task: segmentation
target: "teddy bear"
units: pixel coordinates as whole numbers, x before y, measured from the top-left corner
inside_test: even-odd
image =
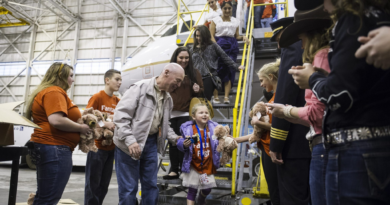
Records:
[[[103,139],[102,138],[104,135],[104,130],[106,129],[101,126],[103,125],[98,125],[102,122],[105,122],[105,116],[107,116],[107,114],[103,115],[103,113],[98,110],[93,110],[93,114],[97,117],[97,122],[98,122],[96,127],[95,130],[94,135],[95,135],[97,140]]]
[[[97,152],[97,148],[94,141],[95,140],[95,136],[94,132],[91,133],[86,135],[82,134],[80,134],[80,137],[81,139],[79,143],[79,148],[82,152],[87,153],[90,151],[92,151]],[[81,124],[85,124],[89,126],[90,128],[94,130],[96,127],[97,123],[97,119],[95,115],[91,114],[91,110],[93,110],[93,108],[89,108],[84,111],[80,119],[77,120],[77,123]]]
[[[222,154],[220,161],[221,166],[222,166],[228,162],[229,162],[232,156],[232,154],[233,150],[237,148],[237,143],[230,135],[229,137],[230,128],[227,126],[218,125],[214,130],[214,134],[219,143],[217,147],[217,152],[223,153]]]
[[[107,146],[111,145],[113,141],[113,137],[114,133],[109,129],[105,128],[103,134],[103,139],[102,144],[103,146]],[[109,115],[106,117],[106,121],[109,122],[113,122],[113,115]]]
[[[269,123],[269,117],[267,114],[267,108],[265,103],[263,102],[259,102],[255,104],[249,114],[250,120],[254,116],[260,117],[259,121]],[[249,143],[258,142],[260,141],[262,135],[268,131],[257,126],[253,126],[254,128],[253,134],[249,139]]]

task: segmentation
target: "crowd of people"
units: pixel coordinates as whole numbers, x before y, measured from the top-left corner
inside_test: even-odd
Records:
[[[267,93],[269,122],[263,122],[255,115],[250,123],[267,131],[257,145],[262,151],[262,162],[272,204],[279,205],[390,204],[390,150],[390,109],[386,107],[390,102],[390,2],[386,0],[295,0],[296,11],[293,17],[283,18],[269,24],[273,31],[272,41],[277,41],[282,55],[274,62],[263,65],[257,73],[260,83]],[[219,104],[214,76],[220,76],[225,94],[224,103],[229,103],[229,94],[236,70],[245,68],[236,63],[238,49],[237,40],[251,41],[239,35],[237,21],[232,15],[236,2],[220,2],[220,10],[216,5],[216,1],[208,0],[212,11],[205,24],[196,28],[193,48],[178,47],[159,76],[139,81],[130,86],[120,99],[114,95],[121,85],[122,80],[120,71],[109,69],[104,76],[105,88],[91,97],[86,107],[114,114],[113,122],[105,122],[102,126],[114,131],[114,144],[105,147],[100,140],[96,140],[97,152],[89,152],[87,157],[85,181],[85,204],[102,204],[110,183],[114,158],[118,184],[119,204],[136,204],[139,180],[141,182],[142,204],[157,204],[159,192],[157,185],[158,153],[165,154],[165,141],[169,141],[170,171],[163,178],[167,180],[182,178],[184,187],[188,187],[187,204],[205,204],[207,196],[216,185],[214,174],[220,166],[220,154],[217,150],[218,141],[212,138],[217,123],[210,119],[210,110],[206,105],[198,104],[190,108],[191,99],[195,97],[205,98]],[[81,116],[80,111],[66,93],[74,81],[73,67],[63,63],[54,63],[49,68],[40,84],[31,95],[27,104],[26,116],[43,129],[35,129],[31,137],[32,147],[30,153],[37,168],[37,190],[33,205],[57,204],[60,199],[71,174],[72,166],[72,152],[80,140],[80,134],[89,134],[93,131],[86,125],[75,123]],[[251,135],[234,138],[238,143],[247,142]]]

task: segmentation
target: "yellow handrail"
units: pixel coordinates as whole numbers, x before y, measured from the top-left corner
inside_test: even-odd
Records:
[[[204,11],[209,11],[209,5],[207,2],[204,8],[201,12],[201,14],[198,19],[196,23],[195,22],[195,26],[198,25],[199,22],[202,17],[202,16],[204,12]],[[195,32],[194,26],[191,30],[190,34],[187,38],[184,44],[184,46],[186,46],[189,40],[193,34],[194,30]],[[207,6],[207,10],[206,9]]]
[[[240,134],[241,120],[243,113],[243,108],[245,97],[246,88],[248,72],[248,68],[250,63],[251,53],[251,44],[245,43],[241,62],[241,66],[245,64],[245,74],[242,69],[240,72],[237,88],[237,93],[233,110],[233,138],[237,138]],[[184,44],[185,47],[196,29],[192,25],[192,13],[197,13],[201,12],[200,16],[195,24],[197,26],[202,16],[205,11],[209,12],[209,5],[207,2],[203,10],[194,11],[190,11],[183,1],[184,0],[178,0],[177,23],[177,35],[179,35],[180,31],[179,23],[181,18],[185,24],[191,32]],[[285,2],[272,3],[260,4],[253,4],[253,0],[251,0],[250,8],[249,13],[249,17],[247,24],[247,28],[245,36],[251,40],[252,35],[254,26],[254,6],[265,6],[269,5],[282,4],[286,5],[285,8],[285,17],[289,16],[288,15],[288,0],[285,0]],[[231,195],[234,196],[236,191],[236,179],[235,175],[236,171],[237,150],[234,149],[232,159],[232,180]],[[181,16],[183,14],[190,14],[191,18],[191,25],[190,28]],[[180,8],[181,2],[186,7],[187,11],[185,12],[180,12]],[[238,108],[240,102],[241,106],[238,114]],[[241,91],[241,84],[243,84],[242,87],[242,94]],[[243,79],[243,74],[244,76],[244,82]],[[241,94],[241,99],[239,98]]]
[[[198,24],[204,12],[205,11],[209,12],[209,5],[207,2],[203,10],[194,11],[190,11],[188,7],[186,5],[183,0],[178,0],[178,4],[177,19],[177,35],[179,35],[180,31],[179,25],[180,19],[182,19],[184,24],[186,25],[186,26],[191,32],[186,41],[185,42],[184,46],[186,46],[193,33],[194,29],[192,22],[193,22],[192,13],[201,13],[201,14],[196,23],[194,26]],[[190,27],[181,16],[184,14],[190,14],[191,19],[190,22]],[[182,3],[184,5],[187,11],[185,12],[180,12],[180,4]]]
[[[184,20],[183,18],[184,25],[185,24],[189,30],[192,28],[192,13],[189,13],[191,18],[190,25],[191,23],[191,27],[188,27],[188,26]],[[181,1],[187,10],[189,12],[190,12],[188,8],[184,2],[183,0],[181,0]],[[182,12],[180,15],[181,18],[181,14],[183,14]]]
[[[239,100],[241,89],[242,78],[243,72],[241,69],[238,83],[237,88],[237,92],[234,109],[233,110],[233,138],[237,138],[239,135],[240,129],[239,125],[241,124],[241,118],[242,112],[243,102],[241,102],[240,117],[237,119],[237,112]],[[249,18],[247,23],[246,36],[249,39],[251,39],[253,27],[254,25],[254,17],[253,0],[251,2],[251,8],[249,12]],[[236,188],[235,184],[236,180],[235,174],[236,170],[236,160],[237,150],[236,148],[233,152],[232,157],[232,180],[231,195],[235,197]],[[245,68],[245,75],[243,89],[243,93],[240,95],[244,96],[245,92],[246,79],[249,62],[251,44],[247,45],[245,42],[244,49],[241,64],[242,65],[244,65],[245,59],[245,55],[248,49],[248,54],[247,62]],[[238,119],[238,124],[237,126],[237,121]]]
[[[241,65],[244,65],[245,59],[246,61],[244,79],[243,86],[241,94],[241,87],[243,71],[241,69],[237,89],[237,93],[235,103],[233,110],[233,138],[239,137],[241,130],[241,122],[243,111],[245,96],[247,79],[248,73],[248,69],[250,61],[251,53],[249,52],[251,48],[251,44],[250,43],[247,50],[247,45],[245,42]],[[285,4],[285,17],[289,16],[288,15],[288,0],[285,0],[285,2],[272,3],[260,4],[253,4],[253,0],[251,0],[250,8],[249,13],[249,17],[247,24],[246,37],[251,39],[254,26],[254,6],[263,6],[279,4]],[[231,195],[235,197],[236,187],[236,179],[235,175],[236,171],[236,163],[237,157],[236,150],[234,150],[232,156],[232,180]],[[241,106],[238,114],[238,110],[239,100]],[[245,55],[248,49],[247,58]],[[241,101],[240,98],[240,93],[241,95]],[[237,114],[239,115],[237,119]],[[238,124],[237,122],[238,119]]]

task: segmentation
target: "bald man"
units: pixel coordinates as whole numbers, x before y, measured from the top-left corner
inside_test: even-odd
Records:
[[[166,66],[161,74],[157,77],[140,81],[132,85],[125,93],[116,107],[114,117],[115,129],[114,142],[116,146],[115,151],[115,166],[117,175],[119,198],[119,204],[122,205],[136,204],[136,194],[138,190],[138,179],[141,182],[142,204],[154,205],[157,204],[158,194],[157,179],[158,165],[157,152],[163,155],[164,149],[164,143],[166,139],[176,144],[176,138],[178,137],[170,126],[169,120],[173,106],[173,102],[169,93],[173,91],[180,86],[184,78],[184,71],[182,67],[175,63],[171,63]],[[161,127],[161,134],[158,133]]]

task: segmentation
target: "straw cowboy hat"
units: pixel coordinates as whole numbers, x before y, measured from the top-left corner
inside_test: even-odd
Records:
[[[313,9],[304,11],[298,10],[294,13],[294,22],[285,29],[281,36],[279,43],[280,47],[286,47],[300,40],[297,36],[301,33],[322,28],[328,28],[332,25],[332,21],[328,13],[324,11],[323,4]]]

